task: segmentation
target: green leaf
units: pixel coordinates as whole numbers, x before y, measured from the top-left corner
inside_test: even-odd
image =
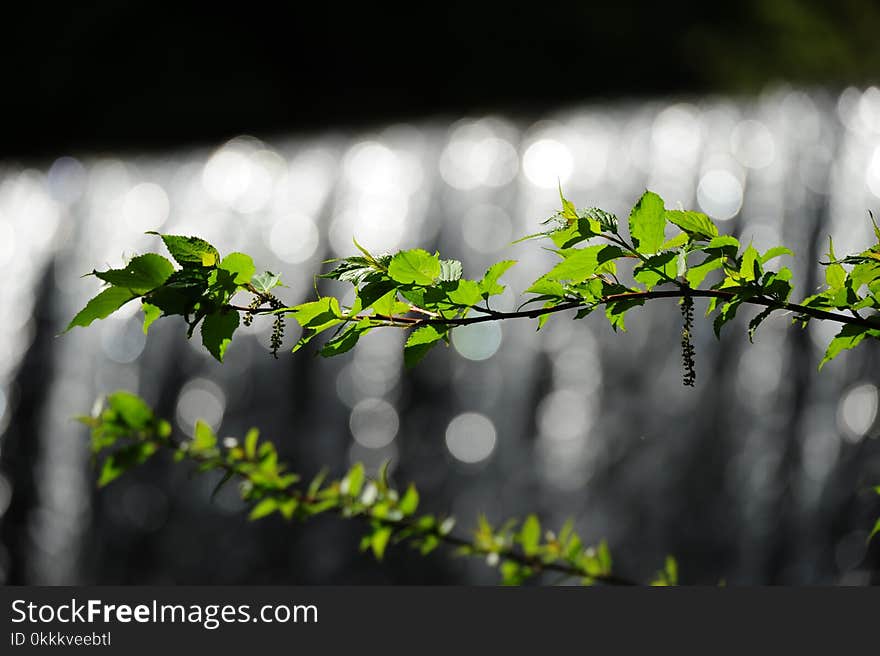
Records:
[[[837,258],[834,253],[833,242],[829,236],[829,251],[828,256],[831,263],[826,268],[825,275],[827,285],[833,290],[843,289],[846,281],[846,271],[841,265],[836,263]]]
[[[243,253],[235,252],[227,255],[220,263],[219,268],[234,274],[234,282],[239,285],[243,285],[249,283],[254,275],[256,270],[254,263],[251,257]]]
[[[501,294],[505,288],[503,285],[498,284],[498,281],[504,273],[514,265],[518,261],[514,260],[505,260],[496,263],[490,266],[479,283],[480,291],[484,298]]]
[[[267,271],[263,273],[255,275],[251,278],[251,284],[259,293],[269,293],[275,286],[281,286],[280,278],[280,274],[274,274],[271,272]]]
[[[142,301],[142,310],[144,314],[143,331],[145,335],[148,334],[149,328],[153,322],[162,316],[163,312],[160,308],[145,301]]]
[[[754,335],[757,329],[763,321],[767,319],[774,310],[779,308],[767,307],[759,313],[749,322],[748,329],[749,342],[753,342]]]
[[[823,359],[819,365],[820,371],[824,365],[839,355],[842,351],[851,349],[858,345],[866,336],[880,337],[880,330],[850,324],[846,324],[830,342]]]
[[[350,470],[342,482],[344,493],[352,497],[357,497],[360,493],[363,487],[365,480],[365,470],[362,463],[356,463]]]
[[[722,257],[715,255],[709,255],[703,262],[688,269],[686,273],[686,278],[689,286],[696,288],[700,285],[708,274],[712,271],[721,267],[723,262]]]
[[[231,310],[222,310],[216,313],[206,316],[201,327],[202,343],[217,361],[222,362],[226,351],[232,339],[233,334],[239,325],[239,315],[237,311]]]
[[[372,328],[370,319],[365,318],[363,319],[329,341],[321,348],[320,353],[321,357],[331,357],[340,355],[352,349],[356,344],[361,336],[367,332]]]
[[[571,284],[576,284],[582,282],[599,271],[599,267],[626,254],[618,246],[599,245],[588,247],[567,249],[559,252],[564,259],[543,276],[543,279],[559,281],[567,281]]]
[[[519,540],[525,554],[528,556],[534,555],[538,550],[541,536],[541,529],[539,520],[534,514],[530,514],[523,523],[519,535]]]
[[[462,277],[463,271],[462,264],[459,260],[449,259],[440,261],[440,269],[439,280],[449,282],[458,280]]]
[[[532,293],[541,295],[543,297],[556,297],[561,298],[565,296],[565,287],[560,283],[554,280],[550,280],[542,277],[535,281],[526,291],[526,293]],[[533,301],[544,300],[543,298],[540,299],[532,299]]]
[[[419,328],[412,332],[406,342],[404,349],[404,359],[406,368],[411,368],[415,366],[439,340],[441,340],[446,332],[440,332],[434,325],[427,325]]]
[[[598,545],[597,554],[597,559],[600,566],[600,574],[608,576],[612,571],[612,558],[610,550],[606,541],[602,540]]]
[[[370,542],[373,554],[377,560],[382,560],[388,543],[392,534],[392,529],[387,526],[380,526],[373,531]]]
[[[103,272],[93,271],[93,275],[114,286],[128,289],[137,294],[143,294],[162,285],[174,271],[174,267],[170,261],[157,254],[150,253],[132,258],[122,269],[112,269]]]
[[[712,239],[705,248],[709,252],[714,251],[718,251],[720,255],[724,255],[731,258],[735,258],[740,247],[739,241],[734,237],[727,235],[722,235]]]
[[[559,194],[562,205],[562,210],[561,214],[563,218],[570,220],[574,220],[578,218],[578,215],[574,204],[564,197],[561,186],[561,181],[558,185]]]
[[[410,484],[400,501],[397,508],[405,515],[411,515],[415,513],[418,507],[419,501],[419,496],[418,492],[413,484]]]
[[[249,520],[256,520],[267,516],[274,512],[278,509],[278,501],[274,498],[270,497],[262,500],[253,508],[249,515]]]
[[[651,290],[654,286],[662,282],[669,282],[670,279],[675,280],[678,274],[677,252],[673,251],[668,251],[650,257],[633,272],[634,279],[646,286],[647,290]]]
[[[259,430],[255,428],[251,428],[247,433],[244,440],[244,449],[245,457],[249,460],[256,460],[257,447],[259,436]]]
[[[601,234],[603,228],[598,221],[592,218],[586,217],[582,217],[557,230],[552,231],[548,235],[555,245],[559,248],[568,248]]]
[[[633,308],[644,304],[644,300],[640,299],[625,299],[627,300],[617,301],[606,305],[606,315],[612,328],[615,332],[619,330],[626,332],[624,316],[627,311]]]
[[[204,420],[198,419],[195,424],[191,448],[196,452],[203,452],[211,449],[215,447],[217,443],[217,437],[211,427]]]
[[[853,267],[849,276],[853,290],[858,291],[864,285],[869,284],[880,278],[880,264],[874,263],[862,263]]]
[[[454,304],[469,307],[477,305],[483,298],[479,283],[471,280],[464,279],[458,281],[458,286],[447,294],[449,300]]]
[[[669,210],[665,214],[666,219],[686,232],[692,239],[711,240],[719,235],[717,228],[707,215],[693,211]]]
[[[124,391],[116,391],[107,396],[107,408],[113,411],[124,424],[126,428],[138,431],[143,431],[150,428],[155,418],[153,411],[140,396]]]
[[[760,257],[760,261],[762,265],[775,258],[785,255],[794,256],[794,253],[786,247],[779,246],[771,248]]]
[[[105,318],[137,296],[129,289],[118,287],[110,287],[92,298],[88,303],[71,321],[65,330],[67,332],[76,326],[87,327],[95,320]]]
[[[665,568],[666,579],[669,585],[678,585],[678,568],[676,559],[672,555],[666,557]]]
[[[753,246],[749,245],[743,255],[739,274],[744,280],[749,281],[756,280],[760,275],[760,256],[758,252]]]
[[[870,542],[876,534],[880,533],[880,518],[878,518],[874,526],[867,539],[867,542]]]
[[[720,333],[723,326],[734,318],[738,309],[742,302],[743,298],[734,298],[733,300],[725,302],[722,306],[718,315],[713,322],[713,327],[716,337],[720,339]]]
[[[661,248],[665,241],[664,229],[665,225],[665,212],[663,200],[655,193],[646,191],[633,208],[629,217],[630,233],[637,251],[647,255],[655,253]]]
[[[388,270],[388,275],[394,280],[402,284],[432,285],[440,275],[441,271],[440,261],[436,255],[432,255],[421,248],[398,252],[391,260]]]
[[[210,244],[204,240],[196,237],[161,234],[160,235],[168,250],[177,263],[186,268],[197,267],[214,267],[220,262],[219,252]],[[151,232],[147,234],[160,234]]]
[[[320,331],[339,323],[341,314],[338,301],[335,297],[327,296],[314,301],[305,303],[291,308],[291,313],[302,328],[309,328]]]
[[[393,305],[396,300],[396,294],[391,293],[397,289],[397,283],[391,280],[383,279],[367,282],[357,293],[358,297],[361,302],[361,311],[374,307],[378,314],[389,315],[393,314]],[[382,299],[386,300],[387,306],[378,307],[379,303]]]
[[[660,250],[663,251],[677,249],[687,244],[689,240],[689,236],[686,232],[682,232],[674,237],[666,241],[662,246]]]
[[[125,447],[109,455],[103,462],[98,482],[98,487],[104,487],[116,479],[131,468],[144,462],[155,453],[158,447],[154,442],[138,442]]]

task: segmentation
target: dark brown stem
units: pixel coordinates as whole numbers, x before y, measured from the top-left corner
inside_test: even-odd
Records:
[[[664,298],[681,298],[686,296],[697,298],[715,298],[725,300],[737,299],[737,294],[732,291],[704,289],[694,289],[684,286],[677,289],[627,292],[607,296],[590,303],[574,300],[551,307],[509,312],[503,312],[477,307],[472,309],[482,312],[481,316],[448,318],[427,316],[421,317],[374,315],[357,315],[346,319],[356,321],[367,318],[390,322],[398,326],[417,327],[429,325],[461,326],[500,320],[520,318],[537,318],[545,315],[572,310],[587,309],[623,300],[648,300]],[[741,297],[744,303],[784,310],[818,319],[870,328],[880,329],[880,323],[869,317],[853,316],[792,303],[780,301],[761,296]],[[254,312],[251,309],[230,304],[229,308],[241,312]],[[256,313],[271,313],[277,311],[271,308],[257,309]]]

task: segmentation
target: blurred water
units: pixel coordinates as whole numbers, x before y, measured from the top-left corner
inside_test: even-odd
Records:
[[[146,230],[203,236],[224,251],[252,253],[259,267],[282,272],[289,304],[308,299],[321,261],[353,252],[352,236],[374,252],[420,245],[462,259],[471,278],[499,259],[520,260],[505,278],[511,289],[524,289],[554,258],[533,244],[508,245],[555,211],[558,180],[578,206],[600,206],[624,216],[645,187],[660,193],[671,207],[699,208],[717,220],[722,230],[764,249],[783,242],[795,251],[795,289],[805,296],[823,280],[816,262],[830,233],[838,253],[862,249],[872,236],[867,214],[880,199],[880,89],[840,93],[778,89],[757,98],[617,103],[571,108],[530,122],[487,116],[288,139],[236,138],[216,148],[145,156],[80,155],[62,157],[38,169],[0,163],[0,305],[7,310],[0,326],[0,581],[55,584],[90,582],[487,582],[495,579],[479,564],[395,555],[383,567],[356,553],[356,528],[323,521],[310,528],[247,524],[233,490],[207,503],[214,480],[191,479],[167,463],[154,464],[99,493],[95,491],[83,431],[70,417],[88,411],[97,396],[122,386],[143,395],[187,433],[201,416],[230,436],[258,424],[305,473],[360,460],[374,468],[390,457],[398,481],[416,480],[430,510],[454,510],[465,529],[480,510],[495,519],[537,510],[550,525],[573,515],[587,539],[608,538],[621,573],[647,577],[668,551],[678,555],[685,581],[704,582],[868,583],[878,562],[863,543],[876,505],[866,490],[880,479],[877,439],[878,382],[873,344],[842,356],[818,375],[815,367],[834,326],[797,331],[783,319],[768,322],[750,347],[739,322],[718,344],[707,324],[697,324],[697,389],[681,386],[678,308],[660,301],[631,313],[629,332],[615,336],[599,315],[577,323],[557,315],[539,335],[530,321],[456,330],[451,349],[438,349],[414,372],[402,371],[402,333],[378,330],[344,357],[326,361],[299,354],[275,361],[268,355],[268,323],[240,330],[223,366],[183,338],[182,322],[160,321],[145,339],[134,306],[90,328],[54,338],[98,286],[81,275],[159,246]],[[496,309],[514,308],[518,298],[508,291]]]

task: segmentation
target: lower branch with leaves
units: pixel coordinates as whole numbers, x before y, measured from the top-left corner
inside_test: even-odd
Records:
[[[333,268],[315,278],[353,286],[355,299],[347,306],[337,293],[291,307],[274,295],[282,280],[270,271],[258,274],[251,256],[233,252],[222,258],[214,246],[197,237],[159,234],[174,262],[154,252],[136,256],[121,268],[91,272],[107,286],[72,319],[67,330],[107,317],[131,301],[139,300],[144,314],[144,333],[159,317],[182,316],[190,338],[199,327],[202,343],[221,363],[239,325],[266,314],[273,322],[270,350],[277,357],[288,317],[303,328],[294,353],[320,335],[331,335],[318,351],[327,358],[352,350],[361,337],[376,329],[392,328],[408,331],[403,357],[407,368],[416,365],[437,343],[448,342],[455,327],[523,318],[536,320],[539,331],[553,315],[570,311],[580,320],[601,308],[613,331],[625,331],[625,314],[651,300],[676,298],[681,305],[682,383],[693,387],[696,377],[694,298],[706,298],[716,336],[744,305],[761,309],[748,323],[748,339],[774,312],[785,313],[802,329],[812,321],[828,321],[842,325],[829,343],[819,368],[842,352],[880,335],[880,228],[874,223],[876,243],[861,253],[837,258],[830,238],[825,269],[825,288],[797,303],[791,301],[793,274],[786,266],[774,268],[776,258],[794,254],[781,245],[762,252],[720,231],[705,213],[667,209],[659,195],[646,190],[630,212],[626,231],[615,215],[597,208],[577,209],[560,191],[561,209],[544,222],[545,230],[520,240],[549,239],[559,260],[525,290],[526,298],[514,312],[492,309],[492,299],[506,291],[500,280],[517,261],[505,260],[492,265],[479,280],[465,278],[462,263],[418,248],[376,255],[354,241],[360,254],[332,261]],[[505,582],[516,583],[551,570],[586,582],[630,583],[612,574],[608,546],[584,547],[569,523],[557,533],[543,535],[536,517],[494,528],[483,517],[472,540],[451,535],[449,520],[415,514],[419,497],[413,486],[401,494],[389,486],[385,475],[368,482],[358,465],[343,478],[326,484],[320,477],[303,490],[296,475],[285,473],[270,442],[259,444],[256,432],[249,433],[242,446],[218,447],[216,438],[203,422],[191,442],[172,443],[167,428],[138,397],[119,392],[108,397],[109,407],[97,416],[83,419],[92,427],[94,453],[103,454],[123,438],[134,441],[105,457],[99,482],[105,484],[162,448],[173,450],[176,458],[190,460],[201,470],[221,470],[226,479],[239,478],[245,500],[254,502],[253,518],[276,512],[301,520],[324,511],[367,520],[371,528],[362,545],[380,558],[390,540],[408,542],[425,553],[444,543],[467,555],[478,555],[500,568]],[[655,582],[676,583],[675,561],[670,559]]]
[[[455,518],[418,513],[419,493],[412,483],[402,493],[390,485],[387,462],[375,479],[368,479],[362,464],[356,464],[340,479],[328,480],[325,472],[320,473],[307,485],[280,460],[274,443],[260,439],[258,429],[251,429],[241,441],[229,437],[220,441],[207,423],[197,420],[192,440],[173,440],[170,422],[157,418],[151,408],[138,396],[121,390],[107,396],[93,415],[77,418],[91,429],[91,447],[94,458],[101,461],[98,484],[105,487],[127,471],[165,450],[178,462],[187,462],[201,472],[216,472],[222,475],[214,494],[226,483],[237,482],[242,499],[251,505],[249,517],[254,521],[277,513],[289,520],[305,520],[328,512],[342,518],[362,519],[368,527],[360,546],[381,561],[389,543],[407,543],[425,556],[441,546],[452,547],[458,555],[483,558],[488,565],[499,568],[504,584],[519,584],[548,572],[585,584],[638,585],[635,581],[613,573],[611,554],[606,541],[594,546],[585,545],[569,520],[558,533],[544,531],[536,515],[530,515],[523,521],[512,520],[494,528],[482,514],[470,538],[454,534]],[[656,586],[677,584],[676,564],[669,558],[653,581]]]

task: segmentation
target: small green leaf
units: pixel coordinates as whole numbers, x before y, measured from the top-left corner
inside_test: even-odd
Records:
[[[126,428],[138,431],[143,431],[150,428],[155,418],[153,411],[140,396],[124,391],[116,391],[107,396],[106,400],[108,409],[113,411],[124,424]]]
[[[245,457],[249,460],[256,460],[257,448],[259,434],[259,430],[255,428],[251,428],[247,433],[244,440],[244,449]]]
[[[735,258],[740,247],[740,243],[735,237],[727,235],[712,238],[705,248],[708,252],[717,251],[720,255],[724,255],[731,258]]]
[[[235,252],[227,255],[219,264],[219,268],[234,274],[234,282],[239,285],[244,285],[250,282],[256,271],[254,263],[251,257],[243,253]]]
[[[121,449],[109,455],[103,462],[98,482],[98,487],[104,487],[116,479],[131,468],[144,462],[155,453],[158,447],[154,442],[137,442]]]
[[[437,342],[443,338],[445,332],[440,332],[434,325],[428,325],[419,328],[412,332],[406,342],[404,349],[404,359],[406,368],[412,368],[418,363]]]
[[[339,323],[341,314],[338,301],[335,297],[327,296],[315,301],[309,302],[296,306],[291,309],[291,313],[296,321],[304,328],[309,328],[319,331],[335,325]]]
[[[122,269],[113,269],[102,272],[94,271],[93,275],[114,286],[128,289],[137,294],[142,294],[152,290],[162,285],[174,271],[172,263],[158,254],[149,253],[132,258]]]
[[[66,332],[77,326],[87,327],[95,320],[105,318],[137,296],[128,289],[117,287],[110,287],[92,298],[88,303],[71,321],[65,330]]]
[[[749,322],[748,329],[749,342],[753,341],[755,332],[762,322],[767,319],[774,310],[779,308],[767,307],[759,313]]]
[[[249,520],[256,520],[267,516],[274,512],[278,509],[278,501],[274,498],[270,497],[262,500],[253,508],[249,515]]]
[[[146,335],[152,323],[162,316],[163,312],[160,308],[143,300],[141,308],[144,314],[143,333]]]
[[[353,348],[357,343],[360,337],[372,328],[370,319],[366,318],[363,319],[329,341],[323,346],[319,352],[322,357],[333,357],[347,352]]]
[[[418,507],[419,501],[419,496],[418,492],[413,484],[410,484],[400,501],[397,508],[405,515],[411,515],[415,513]]]
[[[370,542],[373,554],[377,560],[382,560],[383,556],[392,533],[392,529],[387,526],[380,526],[373,531]]]
[[[215,447],[217,443],[217,437],[211,427],[203,420],[199,419],[195,423],[192,443],[191,448],[196,452],[203,452],[211,449]]]
[[[739,273],[742,278],[747,281],[757,280],[760,269],[760,256],[758,252],[753,246],[749,245],[743,254]]]
[[[204,240],[196,237],[161,234],[160,235],[168,250],[177,263],[186,268],[197,267],[214,267],[220,260],[219,253],[213,246]],[[159,234],[152,231],[150,234]]]
[[[413,249],[399,252],[391,259],[388,270],[388,275],[394,280],[402,284],[432,285],[441,274],[441,266],[438,257],[422,249]]]
[[[661,251],[677,249],[687,244],[689,240],[689,236],[686,232],[682,232],[667,241],[661,247]]]
[[[528,556],[534,555],[538,550],[541,536],[541,529],[539,520],[534,514],[530,514],[523,523],[519,535],[519,540],[525,554]]]
[[[833,241],[829,236],[829,249],[828,256],[831,263],[826,268],[825,275],[827,285],[833,290],[838,290],[844,287],[846,280],[846,270],[840,264],[836,263],[837,259],[834,252]]]
[[[583,248],[566,249],[558,252],[565,258],[541,278],[553,281],[567,281],[571,284],[576,284],[582,282],[598,272],[600,267],[626,254],[619,247],[607,245],[597,245]]]
[[[665,571],[667,580],[670,585],[678,585],[678,568],[676,559],[672,555],[666,557],[665,566]]]
[[[674,251],[666,251],[650,257],[642,264],[634,270],[633,277],[639,282],[645,285],[646,289],[650,290],[659,283],[675,280],[678,274],[678,266],[677,253]]]
[[[600,574],[608,576],[612,571],[612,559],[610,550],[606,541],[602,540],[598,545],[597,554],[597,559],[601,570]]]
[[[693,211],[668,210],[665,214],[667,220],[680,228],[690,235],[692,239],[707,240],[712,240],[719,235],[717,228],[708,216],[705,214]]]
[[[867,542],[870,542],[876,534],[880,533],[880,518],[878,518],[874,526],[867,539]]]
[[[489,267],[479,284],[481,294],[486,298],[503,293],[505,287],[497,283],[500,277],[518,261],[514,260],[505,260],[496,263]]]
[[[634,245],[639,253],[649,255],[657,252],[665,242],[665,210],[662,198],[652,191],[646,191],[633,208],[629,218],[630,232]]]
[[[578,216],[575,205],[564,197],[561,186],[561,181],[558,185],[559,194],[562,205],[562,210],[561,214],[563,218],[570,220],[574,220],[578,218]]]
[[[205,317],[201,327],[201,333],[203,344],[216,360],[222,362],[226,351],[232,340],[232,336],[239,325],[239,315],[237,311],[231,310],[222,310]]]
[[[715,270],[721,267],[723,262],[722,257],[715,255],[709,255],[703,262],[695,266],[690,267],[686,273],[686,278],[689,285],[693,288],[697,288],[711,271]]]
[[[632,308],[643,305],[644,301],[640,299],[625,299],[627,300],[617,301],[606,305],[606,315],[612,328],[615,332],[619,330],[626,332],[625,321],[625,313]]]
[[[880,337],[880,330],[850,324],[846,324],[830,342],[823,359],[819,365],[820,371],[824,365],[839,355],[842,351],[854,348],[867,336]]]
[[[457,305],[469,307],[477,305],[483,298],[479,283],[471,280],[463,279],[458,281],[458,284],[456,288],[448,292],[447,296],[450,301]]]
[[[760,257],[760,261],[762,265],[775,258],[785,255],[794,256],[794,253],[786,247],[779,246],[771,248]]]
[[[343,480],[342,484],[345,489],[345,493],[352,497],[357,497],[360,493],[363,487],[365,480],[365,470],[362,463],[356,463],[349,471],[347,475]]]

